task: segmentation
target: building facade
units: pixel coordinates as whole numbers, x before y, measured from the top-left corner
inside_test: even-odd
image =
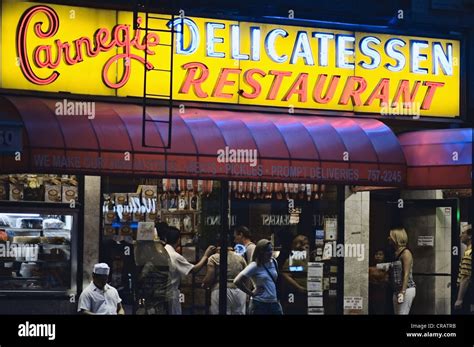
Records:
[[[100,8],[84,1],[76,5],[66,2],[36,3],[3,0],[1,10],[0,119],[2,130],[0,203],[4,241],[2,313],[75,313],[77,297],[90,280],[92,265],[101,260],[112,266],[111,283],[118,288],[129,313],[136,312],[136,242],[145,239],[157,220],[180,229],[180,251],[191,263],[198,260],[208,245],[220,245],[223,250],[231,243],[234,227],[248,225],[254,242],[264,238],[272,239],[283,272],[306,289],[298,294],[293,286],[282,285],[284,312],[303,314],[369,314],[375,293],[370,281],[369,272],[375,250],[383,250],[388,262],[393,255],[386,242],[390,228],[404,226],[414,258],[414,278],[419,292],[411,312],[422,314],[451,314],[456,289],[454,283],[461,250],[458,236],[461,223],[472,223],[472,96],[470,64],[472,7],[466,2],[450,8],[443,1],[396,1],[384,7],[364,2],[369,11],[354,17],[355,5],[322,4],[318,11],[296,1],[292,9],[277,2],[267,8],[236,8],[225,4],[219,12],[210,8],[133,6],[118,2],[104,2]],[[185,314],[209,313],[210,293],[200,286],[206,270],[182,280],[180,300]],[[221,286],[225,286],[226,262],[220,263]],[[377,313],[393,314],[389,301]]]

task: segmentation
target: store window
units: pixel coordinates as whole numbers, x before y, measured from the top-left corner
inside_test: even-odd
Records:
[[[209,314],[211,305],[211,286],[203,286],[208,263],[200,261],[209,246],[216,246],[219,238],[220,224],[220,182],[200,180],[107,177],[102,180],[102,224],[101,259],[111,266],[111,285],[117,288],[129,314]],[[176,257],[184,257],[186,264],[182,260],[178,261],[181,273],[178,280],[176,276]],[[164,242],[164,233],[165,227],[172,241]],[[199,269],[195,264],[202,265]]]
[[[78,194],[79,182],[76,176],[42,175],[26,174],[22,175],[6,175],[0,176],[0,292],[65,292],[71,294],[75,292],[76,284],[77,255],[78,203]]]
[[[220,264],[220,247],[199,271],[181,276],[178,296],[182,314],[216,314],[219,310],[218,292],[220,276],[227,276],[227,288],[233,288],[232,280],[245,266],[242,257],[248,264],[252,258],[246,259],[246,241],[234,231],[243,225],[250,230],[250,241],[255,243],[264,238],[272,242],[281,275],[278,284],[280,297],[285,314],[336,314],[338,298],[342,295],[337,277],[342,258],[337,258],[338,214],[338,190],[336,186],[274,183],[230,182],[230,232],[228,236],[227,263],[227,275]],[[176,314],[167,305],[156,305],[151,308],[140,300],[142,296],[163,296],[171,284],[166,280],[166,272],[172,273],[172,265],[164,260],[160,263],[153,255],[155,246],[148,247],[144,242],[144,236],[154,244],[158,242],[161,227],[165,224],[179,233],[179,242],[174,250],[192,264],[198,264],[209,246],[219,246],[222,240],[220,233],[224,229],[221,222],[221,182],[178,179],[149,179],[108,177],[103,179],[101,259],[111,266],[111,284],[118,289],[129,313],[142,314]],[[154,258],[156,263],[154,280],[146,282],[144,291],[143,269],[151,263]],[[248,308],[230,310],[228,302],[228,314],[246,313]],[[161,290],[161,294],[151,294],[153,288]],[[158,235],[152,235],[156,226]]]
[[[337,258],[338,202],[337,187],[327,185],[255,182],[231,182],[232,194],[231,212],[233,224],[237,226],[247,226],[251,233],[251,240],[255,243],[262,239],[270,239],[274,246],[274,256],[278,263],[280,278],[278,283],[280,300],[285,314],[337,314],[338,297],[342,294],[337,280],[342,258]]]
[[[463,250],[459,237],[461,212],[458,199],[403,199],[403,208],[399,207],[400,191],[380,191],[371,193],[370,214],[370,244],[372,260],[372,265],[369,269],[369,314],[394,314],[393,298],[390,265],[396,258],[396,253],[393,247],[386,241],[392,228],[405,228],[408,240],[407,246],[413,255],[413,279],[416,286],[416,295],[410,310],[410,314],[453,314],[452,306],[457,296],[457,269]]]

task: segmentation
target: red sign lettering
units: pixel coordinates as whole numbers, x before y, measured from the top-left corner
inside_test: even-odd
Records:
[[[154,56],[155,52],[149,48],[159,45],[159,36],[154,33],[149,33],[141,40],[141,30],[137,29],[132,38],[129,25],[120,24],[115,26],[111,32],[106,28],[101,28],[96,31],[93,38],[80,37],[72,42],[63,42],[58,39],[54,41],[54,45],[41,45],[31,50],[27,46],[27,37],[34,17],[40,14],[46,15],[48,23],[38,22],[33,24],[33,32],[38,38],[47,39],[54,37],[58,32],[60,24],[59,18],[56,12],[48,6],[40,5],[28,9],[23,15],[18,25],[17,46],[18,55],[20,60],[20,67],[25,77],[34,84],[45,85],[53,83],[60,75],[59,71],[54,71],[47,77],[43,78],[35,74],[33,66],[55,70],[64,58],[66,65],[74,65],[84,61],[85,56],[92,58],[103,52],[107,52],[116,48],[122,49],[122,53],[116,55],[109,59],[103,68],[102,79],[107,86],[114,89],[120,88],[128,82],[131,72],[131,60],[135,60],[145,65],[147,69],[153,69],[153,65],[142,57],[131,52],[133,48]],[[109,78],[109,70],[113,65],[123,59],[123,76],[118,76],[116,83]],[[139,16],[137,21],[139,25],[142,20]]]

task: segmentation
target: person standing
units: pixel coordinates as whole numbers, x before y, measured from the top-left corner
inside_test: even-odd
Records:
[[[385,252],[381,249],[377,249],[374,254],[372,266],[369,267],[369,314],[386,314],[389,301],[388,299],[390,293],[389,288],[389,275],[388,270],[377,266],[377,265],[385,262]]]
[[[286,315],[297,314],[307,314],[308,291],[307,290],[307,278],[309,251],[309,241],[306,235],[297,235],[293,240],[289,257],[285,261],[281,272],[283,280],[282,283],[284,288],[282,297],[286,299],[283,302],[284,311]],[[291,293],[293,300],[286,300]]]
[[[457,299],[455,303],[454,307],[457,312],[461,314],[470,314],[471,312],[470,306],[471,302],[471,288],[470,284],[471,280],[472,264],[472,225],[466,225],[461,229],[460,239],[462,243],[466,245],[466,248],[464,252],[463,256],[459,265],[459,269],[457,281],[458,291]]]
[[[235,253],[231,247],[229,246],[227,256],[227,310],[226,314],[237,315],[245,315],[247,295],[236,286],[233,282],[235,278],[247,265],[243,257]],[[219,314],[219,283],[220,247],[217,248],[217,253],[210,256],[207,265],[207,269],[205,277],[203,280],[203,288],[211,288],[211,299],[210,314]]]
[[[275,237],[275,246],[279,246],[278,255],[275,257],[279,266],[279,271],[282,272],[284,265],[289,258],[292,251],[293,242],[295,237],[296,237],[293,232],[286,228],[278,230],[274,235]]]
[[[282,315],[283,311],[277,296],[277,290],[276,285],[278,277],[278,266],[276,260],[272,257],[273,249],[271,242],[265,239],[258,241],[253,254],[252,262],[241,272],[237,276],[234,280],[234,283],[238,288],[251,297],[249,309],[249,313],[253,315]],[[253,281],[255,289],[251,291],[247,285],[249,279]]]
[[[78,307],[78,312],[89,315],[123,315],[124,311],[121,302],[122,301],[116,289],[108,284],[107,283],[110,271],[108,264],[104,263],[99,263],[94,265],[92,276],[93,276],[93,281],[84,289],[79,298]]]
[[[408,240],[407,234],[404,228],[395,228],[390,231],[389,241],[395,251],[395,260],[392,264],[391,273],[392,285],[394,291],[392,301],[393,299],[394,314],[399,315],[408,315],[410,311],[412,303],[416,295],[416,288],[412,273],[413,267],[413,257],[411,251],[407,248]]]
[[[155,314],[169,314],[168,306],[171,299],[170,257],[162,242],[157,240],[137,240],[135,246],[136,280],[136,301],[137,307],[136,314],[150,315]]]
[[[174,315],[178,315],[182,314],[180,299],[179,297],[180,293],[179,289],[182,276],[199,272],[203,266],[207,264],[208,258],[215,252],[216,246],[209,246],[202,257],[197,264],[193,265],[189,261],[176,251],[179,245],[180,231],[174,227],[169,227],[166,234],[166,244],[165,248],[169,255],[170,259],[171,291],[170,289],[171,298],[169,302],[169,314]]]
[[[256,245],[251,241],[251,233],[249,229],[244,226],[240,226],[235,229],[234,234],[234,242],[237,244],[241,244],[246,247],[244,248],[246,249],[244,255],[243,255],[247,264],[251,263],[253,253],[255,249]]]

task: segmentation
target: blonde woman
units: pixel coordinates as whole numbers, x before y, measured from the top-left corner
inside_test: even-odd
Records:
[[[416,289],[412,274],[413,264],[413,256],[410,250],[407,248],[408,240],[407,234],[404,228],[397,228],[390,231],[389,241],[395,250],[395,260],[392,264],[391,274],[391,278],[394,291],[393,300],[394,313],[397,315],[408,315],[410,311],[413,300],[416,294]]]

